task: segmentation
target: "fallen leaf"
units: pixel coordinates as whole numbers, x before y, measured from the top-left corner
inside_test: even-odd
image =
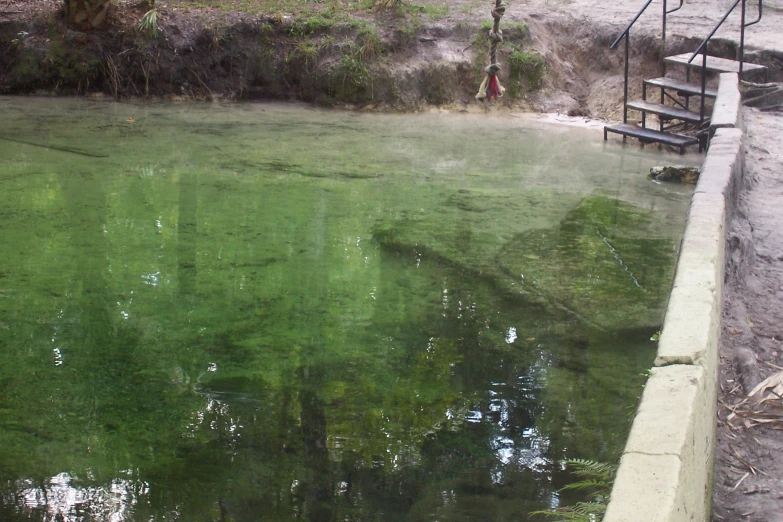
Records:
[[[757,385],[748,395],[748,397],[756,395],[759,391],[768,389],[772,387],[776,395],[783,395],[783,393],[779,392],[776,387],[780,386],[783,390],[783,370],[770,376]]]

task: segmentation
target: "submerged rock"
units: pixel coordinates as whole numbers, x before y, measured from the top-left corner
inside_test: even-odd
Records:
[[[700,174],[700,167],[695,166],[673,165],[659,166],[650,168],[650,178],[659,181],[670,181],[694,184],[697,182]]]

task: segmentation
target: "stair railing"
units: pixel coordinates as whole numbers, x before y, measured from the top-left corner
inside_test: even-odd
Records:
[[[667,10],[667,2],[668,1],[664,0],[662,7],[663,7],[662,14],[662,54],[661,52],[662,70],[664,77],[665,75],[665,63],[664,58],[666,46],[666,29],[667,15],[675,12],[679,10],[683,7],[684,0],[679,0],[679,3],[677,7]]]
[[[701,42],[688,61],[690,64],[700,52],[702,54],[701,87],[700,121],[704,122],[705,106],[706,78],[707,50],[708,43],[728,17],[739,4],[741,4],[740,40],[739,45],[739,72],[738,77],[741,79],[743,73],[745,29],[760,22],[763,14],[763,0],[758,0],[758,15],[757,19],[751,22],[746,22],[746,8],[747,0],[735,0],[735,1],[716,25],[707,37]]]
[[[627,107],[628,97],[629,67],[630,37],[630,30],[631,28],[651,4],[654,0],[648,0],[626,27],[617,37],[609,47],[614,50],[620,41],[625,37],[624,64],[624,106],[623,123],[627,123],[628,117],[628,111]],[[682,8],[684,0],[679,0],[679,5],[672,9],[668,9],[667,0],[663,0],[662,19],[662,35],[663,49],[665,49],[666,33],[666,25],[667,15],[676,11]]]

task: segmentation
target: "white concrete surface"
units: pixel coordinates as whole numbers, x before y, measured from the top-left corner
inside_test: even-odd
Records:
[[[731,126],[742,124],[735,117],[735,123],[715,130],[690,207],[671,296],[661,334],[654,368],[644,390],[621,461],[604,522],[707,522],[710,518],[715,447],[720,319],[725,264],[726,228],[743,172],[742,130]],[[718,101],[727,115],[731,113],[730,103],[740,110],[739,90],[729,93],[730,102]],[[737,84],[730,78],[723,84],[737,90]]]

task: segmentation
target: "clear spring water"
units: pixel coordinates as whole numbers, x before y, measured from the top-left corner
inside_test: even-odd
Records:
[[[529,512],[565,502],[556,490],[572,479],[560,464],[564,458],[616,459],[624,443],[633,409],[656,346],[648,338],[657,330],[668,293],[690,189],[652,184],[644,175],[651,165],[684,159],[603,142],[596,131],[555,126],[528,117],[448,115],[368,115],[281,105],[120,104],[80,100],[0,98],[0,446],[0,521],[523,521]]]

